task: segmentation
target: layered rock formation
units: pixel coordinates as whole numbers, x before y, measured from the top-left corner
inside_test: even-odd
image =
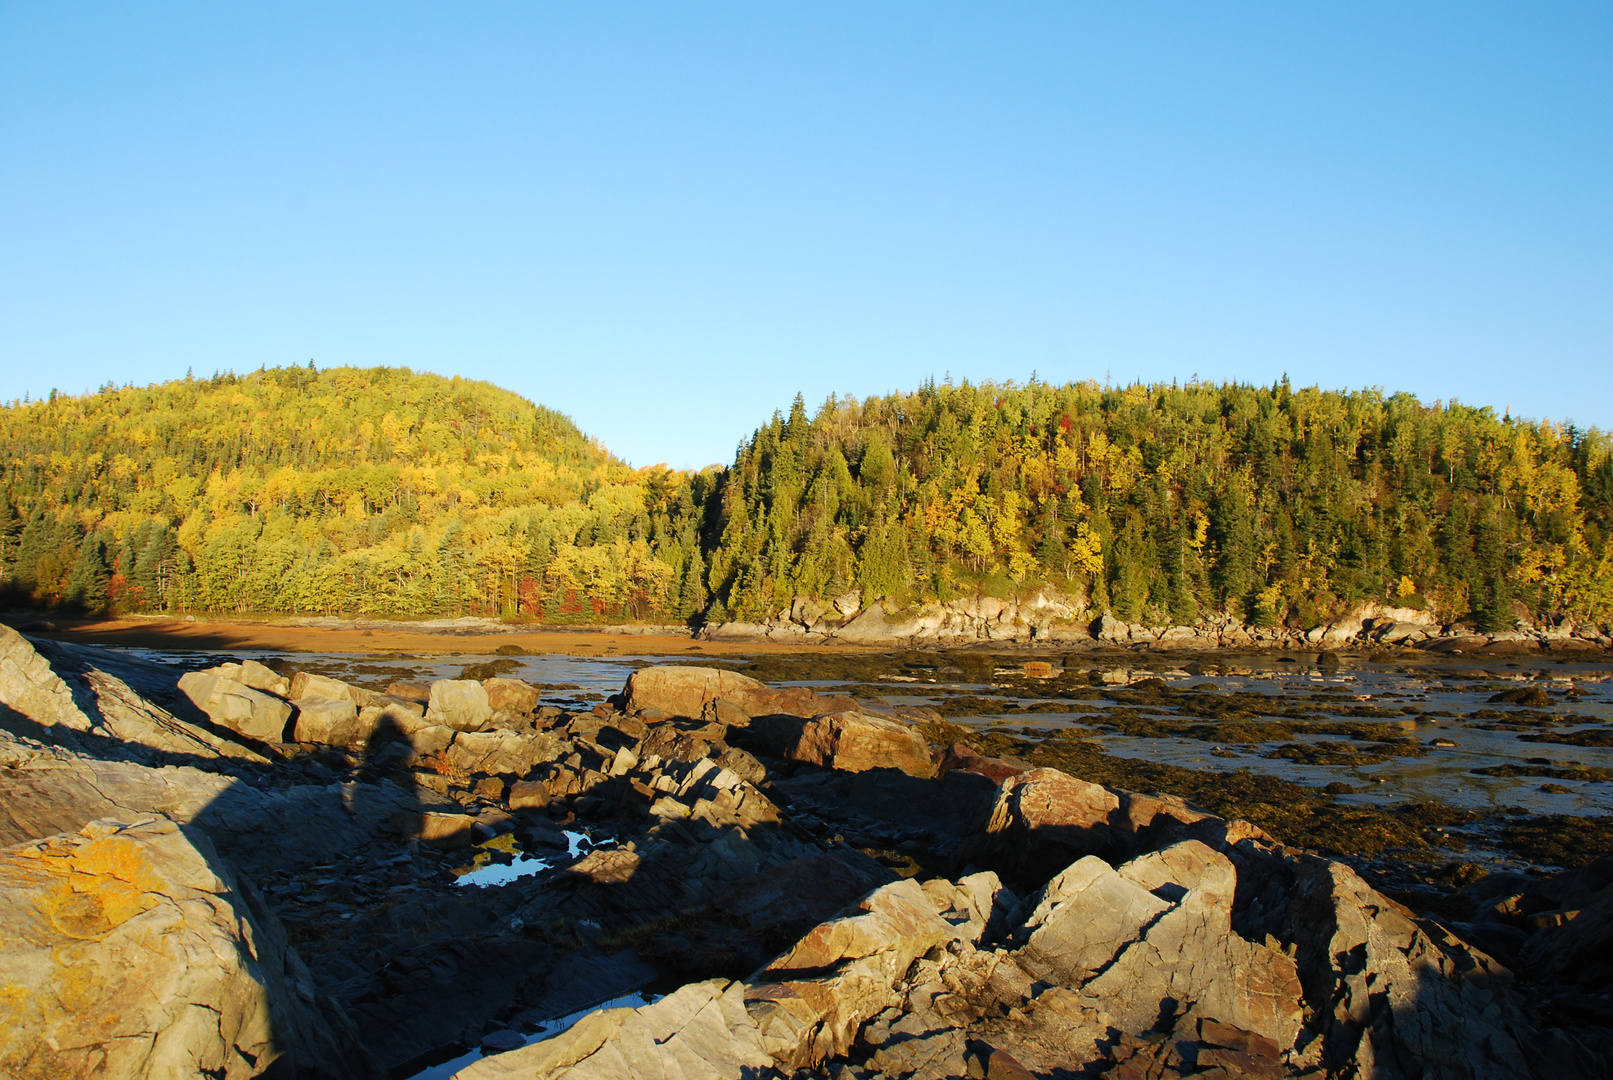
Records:
[[[1556,620],[1539,624],[1526,620],[1503,632],[1480,633],[1461,623],[1443,624],[1431,611],[1374,603],[1361,604],[1337,618],[1311,626],[1258,627],[1224,614],[1213,614],[1192,625],[1150,625],[1124,622],[1110,613],[1089,608],[1083,598],[1060,595],[1044,586],[1018,598],[970,597],[894,610],[881,600],[861,608],[861,594],[850,594],[832,607],[801,597],[766,621],[712,624],[696,635],[710,641],[766,641],[803,644],[841,643],[874,647],[960,646],[990,642],[1027,644],[1042,647],[1107,647],[1193,651],[1254,649],[1418,647],[1440,652],[1587,652],[1613,647],[1613,627],[1597,622]]]

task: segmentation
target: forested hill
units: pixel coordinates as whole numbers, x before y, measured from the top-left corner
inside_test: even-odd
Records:
[[[1293,390],[1285,382],[1269,386],[931,385],[915,393],[826,405],[810,420],[801,402],[758,432],[742,449],[725,485],[711,576],[729,618],[755,619],[798,593],[828,597],[853,584],[901,603],[984,592],[1000,596],[1045,579],[1088,599],[1092,609],[1154,626],[1190,624],[1218,610],[1255,622],[1312,626],[1354,602],[1385,599],[1498,629],[1520,616],[1569,611],[1605,618],[1613,608],[1613,552],[1609,546],[1613,469],[1609,440],[1600,433],[1498,418],[1491,409],[1421,404],[1411,396]]]
[[[810,416],[801,401],[757,430],[729,468],[693,473],[629,469],[562,417],[488,384],[390,369],[288,369],[62,397],[0,409],[5,468],[0,517],[0,566],[13,601],[91,609],[433,615],[480,614],[567,621],[764,619],[803,595],[827,600],[855,587],[894,606],[982,593],[1004,597],[1046,583],[1130,621],[1171,626],[1223,611],[1254,622],[1310,626],[1361,600],[1391,601],[1497,629],[1524,615],[1613,615],[1613,447],[1602,433],[1497,417],[1491,409],[1421,403],[1409,396],[1252,386],[926,385],[913,394],[829,401]]]
[[[565,417],[488,383],[389,369],[286,368],[62,397],[0,409],[5,469],[0,501],[0,563],[14,600],[89,609],[373,613],[402,616],[515,613],[548,605],[570,617],[647,614],[677,590],[666,555],[696,538],[667,535],[668,515],[692,516],[693,504],[676,505],[701,478],[632,470],[585,436]]]

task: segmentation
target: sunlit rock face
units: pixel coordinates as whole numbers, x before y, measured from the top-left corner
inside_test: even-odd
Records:
[[[21,1078],[76,1076],[134,1078],[209,1075],[236,1079],[264,1075],[331,1078],[375,1075],[373,1067],[340,1017],[321,1012],[309,972],[288,945],[278,922],[220,860],[208,841],[163,818],[125,824],[98,820],[82,830],[0,850],[0,963],[6,990],[0,997],[0,1072]]]

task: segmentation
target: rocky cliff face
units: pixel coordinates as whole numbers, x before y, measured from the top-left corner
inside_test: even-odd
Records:
[[[1613,647],[1609,626],[1587,622],[1522,623],[1506,632],[1481,634],[1459,624],[1443,625],[1427,611],[1371,603],[1360,605],[1336,620],[1305,628],[1252,626],[1226,615],[1211,616],[1193,625],[1155,626],[1122,622],[1111,614],[1090,609],[1084,601],[1041,588],[1020,599],[965,598],[894,611],[878,600],[863,607],[861,593],[851,593],[826,606],[802,597],[763,623],[719,623],[702,629],[696,637],[714,641],[764,641],[805,644],[840,643],[878,647],[955,646],[995,642],[1047,647],[1111,647],[1176,650],[1419,647],[1445,652],[1592,651]]]

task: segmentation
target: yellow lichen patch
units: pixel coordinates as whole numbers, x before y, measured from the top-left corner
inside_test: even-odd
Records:
[[[4,1033],[13,1032],[21,1032],[39,1014],[39,1009],[29,988],[20,985],[8,983],[0,985],[0,1039],[4,1039]]]
[[[109,972],[90,965],[70,962],[61,949],[53,950],[54,966],[49,987],[62,1014],[83,1018],[94,1017],[97,1025],[109,1032],[118,1029],[119,1017],[104,1008],[109,990],[107,983]]]
[[[15,855],[4,870],[25,871],[24,859],[32,862],[33,874],[0,873],[0,880],[21,876],[58,879],[40,892],[33,905],[61,935],[76,940],[99,940],[118,926],[160,903],[159,891],[168,884],[145,859],[138,844],[114,835],[71,846],[54,844]]]
[[[145,849],[135,842],[116,836],[91,841],[79,847],[72,857],[73,868],[77,873],[115,878],[142,892],[157,892],[165,889],[169,884],[154,868],[143,853]]]

